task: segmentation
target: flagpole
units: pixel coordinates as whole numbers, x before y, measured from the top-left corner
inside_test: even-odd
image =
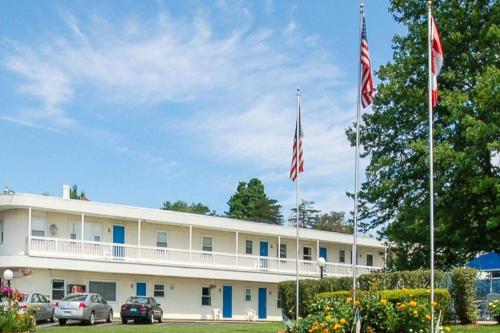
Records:
[[[430,189],[429,193],[430,205],[430,259],[431,281],[431,333],[434,333],[434,309],[432,305],[434,301],[434,192],[433,169],[433,117],[432,94],[432,7],[432,0],[428,0],[428,5],[428,105],[429,127],[429,170],[430,174],[429,183]]]
[[[352,258],[351,259],[352,263],[353,285],[352,287],[353,293],[352,297],[354,302],[356,299],[356,274],[357,252],[357,233],[358,211],[358,203],[359,181],[359,140],[360,142],[359,133],[360,129],[361,97],[361,64],[358,58],[358,84],[357,103],[356,126],[356,137],[355,160],[355,184],[354,207],[354,219],[353,242]],[[363,8],[364,6],[363,1],[360,1],[360,8],[359,31],[359,50],[358,57],[360,57],[362,52],[361,47],[362,20],[363,16]]]
[[[296,320],[300,319],[299,318],[299,255],[299,238],[300,216],[300,177],[300,132],[301,130],[299,121],[300,99],[300,88],[297,88],[297,99],[296,122],[296,145],[295,154],[296,172],[297,176],[296,181]]]

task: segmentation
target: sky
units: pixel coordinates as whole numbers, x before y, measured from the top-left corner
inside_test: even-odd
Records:
[[[7,186],[15,191],[60,196],[62,184],[76,184],[93,201],[159,208],[165,200],[200,202],[221,214],[228,210],[227,202],[240,182],[256,177],[262,180],[269,197],[279,200],[285,218],[295,203],[295,185],[289,178],[296,108],[296,88],[300,86],[305,166],[301,179],[301,196],[323,211],[351,211],[354,203],[345,194],[354,189],[354,149],[346,139],[345,130],[355,120],[358,55],[359,51],[359,2],[351,0],[279,1],[275,0],[247,1],[229,0],[207,1],[46,1],[2,0],[0,6],[0,187]],[[389,0],[369,0],[365,3],[367,31],[373,69],[392,60],[392,35],[403,32],[388,12]]]

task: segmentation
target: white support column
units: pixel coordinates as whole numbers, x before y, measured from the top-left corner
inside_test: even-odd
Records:
[[[189,261],[191,265],[192,259],[192,225],[190,225],[189,228]]]
[[[320,256],[320,243],[319,238],[316,242],[317,252],[317,258],[321,257]]]
[[[138,221],[138,228],[137,245],[140,246],[141,246],[141,224],[142,220],[140,218]]]
[[[280,265],[281,259],[280,261],[281,257],[280,255],[281,243],[281,236],[278,236],[278,247],[277,251],[278,255],[277,254],[278,260],[278,271],[280,271]]]
[[[28,244],[27,249],[29,254],[30,253],[31,247],[32,228],[32,209],[30,206],[28,209]]]
[[[236,235],[235,239],[236,241],[235,245],[236,261],[236,265],[238,266],[239,262],[238,264],[239,259],[238,261],[239,251],[239,231],[236,231]]]
[[[83,213],[81,213],[81,240],[83,243],[84,239],[84,232],[85,214]]]

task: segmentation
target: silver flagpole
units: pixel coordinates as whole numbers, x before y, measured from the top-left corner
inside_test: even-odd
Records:
[[[351,257],[352,264],[353,284],[352,288],[353,292],[353,301],[357,300],[356,299],[356,274],[357,252],[357,233],[358,211],[358,203],[359,181],[359,140],[360,123],[361,101],[360,102],[361,94],[361,64],[360,60],[361,52],[361,38],[362,28],[363,8],[364,6],[362,1],[360,1],[359,38],[358,68],[358,86],[357,103],[356,126],[356,137],[355,160],[355,186],[354,209],[354,223],[353,238],[352,259]]]
[[[430,258],[431,280],[431,333],[434,333],[434,309],[432,305],[434,301],[434,204],[433,159],[433,117],[432,94],[432,14],[431,9],[432,5],[432,1],[428,0],[428,104],[429,126],[429,168],[430,176],[429,180],[430,192],[429,196],[430,202]]]
[[[300,178],[300,163],[299,159],[300,147],[300,129],[299,125],[300,95],[300,88],[297,88],[297,99],[296,122],[296,147],[295,151],[296,171],[297,175],[296,182],[296,320],[300,319],[299,318],[299,255],[299,238],[300,216],[300,186],[299,182]]]

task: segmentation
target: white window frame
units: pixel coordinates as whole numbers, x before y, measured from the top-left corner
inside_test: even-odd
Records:
[[[97,242],[102,242],[103,240],[103,224],[99,222],[85,222],[84,227],[84,240],[88,241]],[[100,226],[100,232],[96,232],[95,226]],[[96,240],[97,235],[99,238],[99,240]],[[126,234],[126,230],[125,228],[125,232]],[[126,235],[125,238],[126,240]]]
[[[247,288],[244,289],[244,300],[247,302],[251,302],[252,300],[252,288],[247,287]],[[247,299],[247,296],[249,296],[249,299]],[[249,293],[246,292],[249,291]]]
[[[339,263],[341,263],[345,264],[346,262],[346,253],[345,249],[339,249]],[[343,251],[343,256],[341,256],[341,254]],[[343,260],[340,259],[343,258]]]
[[[162,298],[166,297],[166,289],[167,289],[165,284],[163,283],[153,283],[153,297],[158,297]],[[163,291],[162,289],[163,295],[164,296],[157,296],[156,293],[157,289],[159,292],[160,290],[156,288],[158,286],[163,286]]]
[[[4,240],[4,224],[5,226],[4,219],[2,218],[0,218],[0,244],[3,244]]]
[[[54,288],[53,287],[53,282],[56,281],[62,281],[63,283],[63,287],[62,292],[63,290],[63,296],[61,299],[65,297],[66,295],[66,288],[67,284],[65,279],[63,278],[52,277],[50,281],[50,288],[51,292],[50,297],[51,301],[54,300],[53,295]],[[60,289],[55,289],[58,290],[62,290]]]
[[[302,256],[303,260],[308,261],[312,261],[313,255],[313,247],[311,246],[303,246],[303,251]],[[305,250],[307,247],[310,251],[310,258],[308,259],[304,258],[306,257],[305,251],[306,252]]]
[[[253,240],[247,239],[245,241],[245,254],[248,255],[253,255]],[[247,248],[248,250],[247,243],[248,242],[252,243],[251,244],[250,251],[250,253],[248,253]]]
[[[214,252],[214,236],[210,235],[202,235],[201,238],[201,247],[202,251],[207,252]],[[206,238],[210,238],[211,240],[211,250],[205,250],[204,247],[204,239]]]
[[[278,252],[279,258],[284,259],[288,258],[287,257],[287,244],[285,243],[280,243],[280,248],[279,246]],[[282,256],[281,247],[284,247],[284,256]]]
[[[31,235],[37,237],[46,237],[47,233],[47,220],[48,220],[46,215],[38,215],[34,214],[32,216]],[[38,221],[40,221],[43,226],[42,225],[40,229],[36,229],[34,228],[36,224],[38,224],[37,220]],[[37,235],[33,235],[34,230],[36,232],[43,232],[43,236]]]
[[[156,247],[164,248],[168,248],[169,240],[169,232],[165,230],[158,230],[156,233]],[[158,240],[158,235],[161,234],[165,234],[166,236],[165,243],[167,244],[164,246],[160,246],[158,245],[159,241]]]
[[[375,257],[373,253],[371,252],[366,252],[365,255],[365,262],[366,266],[373,267],[374,265]],[[372,264],[370,265],[368,265],[368,258],[369,254],[372,258]]]
[[[115,300],[109,300],[104,298],[104,297],[105,296],[100,294],[102,299],[107,301],[109,303],[115,304],[118,300],[119,291],[118,288],[119,283],[117,281],[107,280],[92,279],[87,281],[87,287],[88,285],[87,292],[90,293],[91,293],[90,288],[90,284],[91,282],[104,283],[114,283],[115,285]]]
[[[213,297],[212,292],[212,288],[209,287],[211,286],[206,285],[202,285],[200,289],[200,303],[202,307],[207,306],[211,307],[212,305],[212,299]],[[207,288],[209,292],[209,296],[204,296],[203,293],[203,288]],[[203,298],[205,297],[209,297],[209,304],[203,304]]]

